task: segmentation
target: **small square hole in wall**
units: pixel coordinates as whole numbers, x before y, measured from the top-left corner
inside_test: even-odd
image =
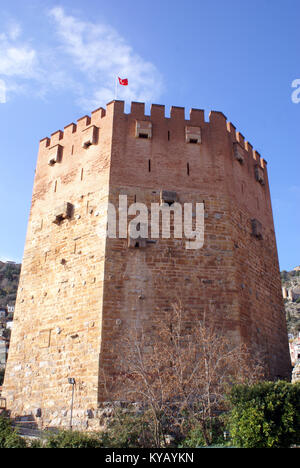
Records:
[[[129,236],[128,241],[128,247],[131,248],[138,249],[142,248],[146,248],[147,244],[147,240],[146,239],[141,237],[135,238]]]
[[[262,225],[257,219],[253,219],[251,220],[252,234],[253,236],[259,239],[262,239],[263,237],[263,230]]]
[[[238,144],[240,143],[234,143],[233,149],[234,151],[234,157],[240,164],[244,164],[244,153],[242,147]]]
[[[147,244],[147,239],[145,236],[147,229],[145,225],[140,223],[132,223],[134,224],[130,224],[129,230],[128,243],[128,247],[137,249],[140,248],[146,248]],[[135,236],[139,233],[138,237]],[[134,235],[133,233],[134,230]]]
[[[200,144],[201,142],[201,127],[187,126],[185,130],[185,134],[186,142],[192,144]]]
[[[266,185],[265,184],[264,170],[258,165],[256,166],[255,167],[255,177],[258,182],[262,185]]]
[[[136,121],[136,135],[135,133],[136,138],[147,139],[151,139],[152,137],[152,123],[149,121]]]
[[[56,164],[61,162],[62,160],[63,147],[61,145],[57,145],[49,149],[49,155],[48,164],[49,166],[53,166]]]
[[[58,224],[60,224],[63,220],[72,218],[73,213],[74,209],[73,205],[70,203],[66,202],[61,205],[57,207],[54,213],[54,216],[53,223]]]
[[[136,239],[130,238],[129,237],[128,247],[131,248],[137,248],[135,249],[145,248],[146,246],[146,240],[141,238]]]
[[[170,206],[174,204],[176,202],[178,202],[178,194],[174,191],[170,191],[162,190],[161,193],[161,204],[167,204]]]
[[[82,146],[84,149],[88,149],[90,146],[95,145],[97,144],[98,140],[98,128],[95,126],[91,126],[86,129],[83,132]]]

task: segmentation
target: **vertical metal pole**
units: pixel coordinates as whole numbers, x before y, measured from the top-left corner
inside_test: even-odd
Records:
[[[115,100],[117,100],[117,96],[118,82],[118,78],[116,75],[115,90]]]
[[[74,391],[75,385],[73,382],[72,387],[72,393],[71,408],[70,423],[70,429],[72,432],[72,426],[73,412],[74,396]]]

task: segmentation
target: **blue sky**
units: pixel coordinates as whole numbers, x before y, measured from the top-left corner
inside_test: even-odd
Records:
[[[210,110],[221,110],[254,147],[269,162],[269,174],[280,264],[281,269],[289,270],[300,264],[299,221],[300,189],[300,103],[292,102],[293,82],[300,78],[300,4],[298,0],[212,0],[208,1],[200,0],[113,0],[107,1],[97,0],[73,1],[13,0],[1,4],[0,27],[0,175],[1,226],[0,231],[0,259],[22,260],[39,140],[113,99],[114,95],[114,77],[118,75],[129,78],[130,86],[119,89],[118,98],[126,100],[127,108],[131,100],[145,101],[149,110],[151,102],[165,104],[167,109],[172,105],[201,108],[208,114]]]

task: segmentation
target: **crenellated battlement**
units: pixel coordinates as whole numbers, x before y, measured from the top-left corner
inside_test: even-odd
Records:
[[[261,156],[245,138],[227,118],[222,112],[214,111],[210,112],[208,121],[205,120],[205,112],[203,109],[191,108],[189,112],[189,118],[186,118],[186,112],[185,107],[171,106],[169,116],[166,115],[166,109],[164,105],[156,104],[152,104],[150,110],[150,114],[145,114],[145,103],[141,102],[131,102],[130,113],[125,113],[125,101],[114,100],[106,104],[106,109],[101,107],[93,111],[90,116],[86,115],[78,119],[76,124],[72,123],[66,126],[63,131],[59,130],[55,132],[49,137],[43,138],[40,142],[40,148],[52,147],[58,144],[63,144],[63,140],[71,135],[84,131],[92,126],[100,128],[102,120],[106,118],[114,119],[124,117],[130,120],[151,121],[152,125],[158,125],[165,121],[170,125],[197,126],[204,128],[208,126],[217,127],[230,135],[232,144],[237,143],[263,170],[268,163]],[[153,137],[155,139],[155,131]]]
[[[254,149],[251,143],[245,140],[245,138],[240,132],[236,130],[236,128],[231,122],[227,121],[226,126],[227,124],[227,130],[231,136],[233,142],[239,143],[243,150],[245,150],[256,162],[258,164],[264,169],[267,165],[267,161],[261,157],[261,155],[255,150]]]
[[[77,120],[77,124],[73,123],[73,122],[64,127],[64,130],[59,130],[53,133],[52,133],[50,137],[43,138],[40,142],[40,148],[45,148],[54,146],[66,137],[68,137],[72,134],[75,134],[80,131],[84,131],[87,128],[92,125],[97,125],[101,119],[105,117],[107,111],[101,107],[92,112],[90,117],[88,114],[82,117]]]

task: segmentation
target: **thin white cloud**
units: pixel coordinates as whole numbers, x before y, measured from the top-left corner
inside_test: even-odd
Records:
[[[67,74],[62,66],[58,67],[59,62],[48,45],[39,44],[38,48],[32,45],[32,39],[22,37],[22,29],[20,25],[14,21],[10,21],[5,31],[0,34],[0,103],[6,103],[8,98],[12,95],[24,94],[41,98],[45,98],[50,91],[64,89],[72,89],[73,83],[71,74]]]
[[[129,87],[118,86],[118,98],[128,101],[132,100],[149,102],[159,99],[163,89],[163,82],[162,77],[155,65],[135,53],[133,49],[119,33],[109,25],[97,22],[88,22],[74,16],[67,15],[62,7],[56,7],[48,11],[48,25],[50,42],[45,43],[37,41],[32,30],[33,37],[27,37],[21,26],[12,19],[7,23],[5,31],[0,34],[0,103],[5,103],[12,95],[21,94],[45,99],[50,94],[63,92],[72,93],[79,105],[87,111],[105,104],[114,98],[116,77],[129,78]]]
[[[15,43],[8,34],[0,34],[0,75],[11,76],[21,76],[25,78],[31,78],[35,76],[37,64],[37,60],[36,51],[26,43]]]
[[[97,106],[112,99],[114,94],[116,76],[129,79],[129,86],[117,89],[119,96],[126,100],[154,101],[161,95],[163,87],[162,78],[159,72],[153,63],[147,61],[140,57],[117,31],[107,24],[87,22],[66,14],[63,8],[55,7],[49,13],[55,24],[58,37],[60,41],[60,53],[70,57],[75,67],[83,73],[86,84],[83,88],[80,100],[84,106]]]
[[[23,93],[31,80],[35,79],[39,76],[38,61],[36,50],[32,47],[30,43],[20,38],[21,32],[21,27],[15,22],[10,22],[6,31],[0,34],[0,103],[6,103],[10,94]]]
[[[0,80],[0,102],[1,104],[6,103],[6,86],[4,80]]]

